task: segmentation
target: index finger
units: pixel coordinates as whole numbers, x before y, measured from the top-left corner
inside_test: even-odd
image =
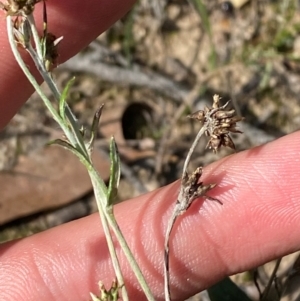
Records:
[[[208,194],[221,200],[224,206],[199,199],[177,220],[171,236],[170,245],[170,261],[171,291],[173,300],[183,300],[229,275],[250,269],[268,261],[300,249],[299,221],[300,209],[300,171],[298,167],[300,131],[265,145],[229,156],[206,167],[203,176],[203,182],[219,184]],[[86,300],[89,292],[98,292],[97,283],[100,279],[108,287],[115,278],[98,213],[20,240],[0,245],[0,300]],[[163,289],[163,250],[165,230],[178,195],[178,181],[168,186],[115,206],[114,211],[119,225],[157,300],[164,300]],[[140,288],[124,254],[117,245],[116,249],[129,293],[133,300],[145,300]]]

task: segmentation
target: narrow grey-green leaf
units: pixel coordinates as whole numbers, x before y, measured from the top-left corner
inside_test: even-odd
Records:
[[[117,146],[114,137],[111,138],[110,147],[110,159],[111,163],[110,168],[110,177],[108,189],[108,198],[109,206],[113,205],[115,198],[116,198],[119,184],[121,170],[120,172],[120,159]]]
[[[75,77],[74,77],[70,79],[66,85],[61,95],[59,102],[59,114],[64,121],[66,120],[65,116],[65,112],[66,100],[68,96],[69,90],[72,84],[74,83]]]
[[[71,147],[73,146],[66,141],[61,139],[54,139],[56,140],[52,140],[47,143],[48,146],[52,145],[56,145],[55,144],[63,147],[67,149],[70,147]]]
[[[91,168],[91,164],[88,159],[83,156],[80,152],[69,143],[68,142],[61,139],[58,139],[51,141],[47,144],[50,145],[56,144],[60,146],[61,146],[66,149],[70,151],[78,157],[81,162],[85,165],[88,170],[92,169]]]
[[[229,277],[226,277],[226,278],[222,280],[208,289],[207,290],[211,301],[252,301],[245,293],[245,292],[240,289]]]
[[[94,141],[97,136],[97,135],[99,124],[100,119],[104,105],[105,104],[101,104],[101,105],[96,112],[94,116],[91,128],[91,136],[90,140],[88,144],[88,149],[91,151],[93,147]]]

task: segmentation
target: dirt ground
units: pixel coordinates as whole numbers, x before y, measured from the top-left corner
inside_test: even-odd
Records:
[[[93,114],[101,103],[105,104],[95,151],[101,175],[107,182],[109,175],[108,142],[111,135],[116,137],[122,161],[122,176],[118,197],[121,201],[160,187],[180,178],[185,157],[199,126],[185,116],[190,113],[198,110],[211,103],[213,94],[219,94],[224,102],[231,100],[230,106],[241,116],[246,117],[241,126],[244,135],[232,135],[238,152],[267,142],[300,129],[300,8],[298,1],[238,0],[233,1],[203,0],[140,0],[130,12],[79,54],[53,71],[59,87],[63,88],[72,76],[77,77],[71,89],[69,103],[78,118],[85,127],[91,124]],[[72,157],[56,147],[44,147],[48,141],[59,137],[61,133],[39,98],[34,94],[0,135],[0,186],[5,187],[1,201],[0,226],[0,240],[5,241],[31,234],[92,213],[96,211],[91,186],[84,171]],[[257,278],[262,288],[266,283],[274,263],[259,268],[259,276],[254,276],[255,270],[232,277],[255,301],[260,297],[252,279]],[[216,154],[205,150],[206,140],[200,142],[192,161],[192,166],[206,165],[231,153],[231,150],[222,149]],[[285,259],[278,273],[278,284],[284,285],[293,262],[298,270],[297,254]],[[300,300],[300,289],[292,289],[281,300],[289,301]],[[192,300],[209,300],[204,293]],[[280,300],[276,296],[271,300]]]

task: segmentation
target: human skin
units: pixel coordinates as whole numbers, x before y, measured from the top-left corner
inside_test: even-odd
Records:
[[[299,221],[300,211],[300,170],[299,166],[300,150],[300,133],[296,132],[271,143],[227,157],[206,167],[202,178],[205,183],[218,183],[217,187],[210,191],[210,195],[221,200],[223,205],[210,201],[200,199],[195,201],[188,211],[177,220],[170,240],[171,250],[171,258],[170,263],[173,300],[182,300],[217,282],[225,276],[250,269],[277,257],[285,255],[300,249]],[[89,291],[97,293],[97,283],[100,279],[109,286],[114,276],[98,214],[90,216],[17,241],[7,243],[0,245],[0,300],[41,300],[45,301],[89,300]],[[179,183],[176,182],[168,186],[115,206],[116,218],[148,281],[157,300],[163,300],[163,246],[165,229],[178,193]],[[86,45],[126,12],[134,1],[100,0],[81,1],[75,0],[49,0],[47,3],[50,31],[65,36],[59,48],[61,62],[73,55]],[[8,46],[4,16],[0,26],[0,125],[2,129],[18,109],[27,99],[33,91],[14,61]],[[132,300],[145,300],[122,252],[118,249],[126,283]],[[40,6],[36,11],[37,15],[42,15]]]

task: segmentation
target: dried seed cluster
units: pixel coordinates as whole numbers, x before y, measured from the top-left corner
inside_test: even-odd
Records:
[[[188,116],[190,118],[200,121],[202,125],[206,127],[205,135],[209,137],[208,143],[206,147],[213,150],[215,153],[222,146],[229,147],[235,150],[235,145],[228,133],[243,133],[236,128],[239,121],[243,120],[243,117],[235,116],[235,110],[227,110],[225,109],[228,104],[228,101],[224,106],[220,106],[220,97],[217,95],[213,95],[213,104],[211,108],[205,107],[204,110],[200,110]]]
[[[210,200],[216,201],[222,204],[222,202],[217,199],[211,197],[207,195],[207,192],[214,188],[217,184],[212,184],[204,185],[203,182],[199,181],[202,175],[202,171],[203,169],[202,167],[198,167],[193,173],[189,175],[186,171],[182,180],[182,185],[184,188],[184,195],[187,201],[185,203],[182,209],[182,213],[187,210],[194,200],[200,197],[202,197],[206,198]]]
[[[6,15],[15,16],[14,23],[13,22],[14,28],[15,41],[17,42],[18,46],[22,46],[23,48],[28,50],[30,46],[32,32],[28,20],[28,16],[33,12],[35,4],[43,0],[7,0],[4,5],[0,0],[0,8],[6,12]],[[47,31],[47,20],[46,5],[44,1],[44,28],[43,35],[40,39],[40,47],[42,51],[44,65],[46,70],[50,72],[57,65],[58,51],[58,45],[61,41],[63,37],[58,38],[53,34]]]
[[[41,1],[42,0],[7,0],[5,4],[4,5],[1,1],[0,4],[0,8],[6,11],[6,14],[12,16],[29,15],[33,12],[35,4]]]

